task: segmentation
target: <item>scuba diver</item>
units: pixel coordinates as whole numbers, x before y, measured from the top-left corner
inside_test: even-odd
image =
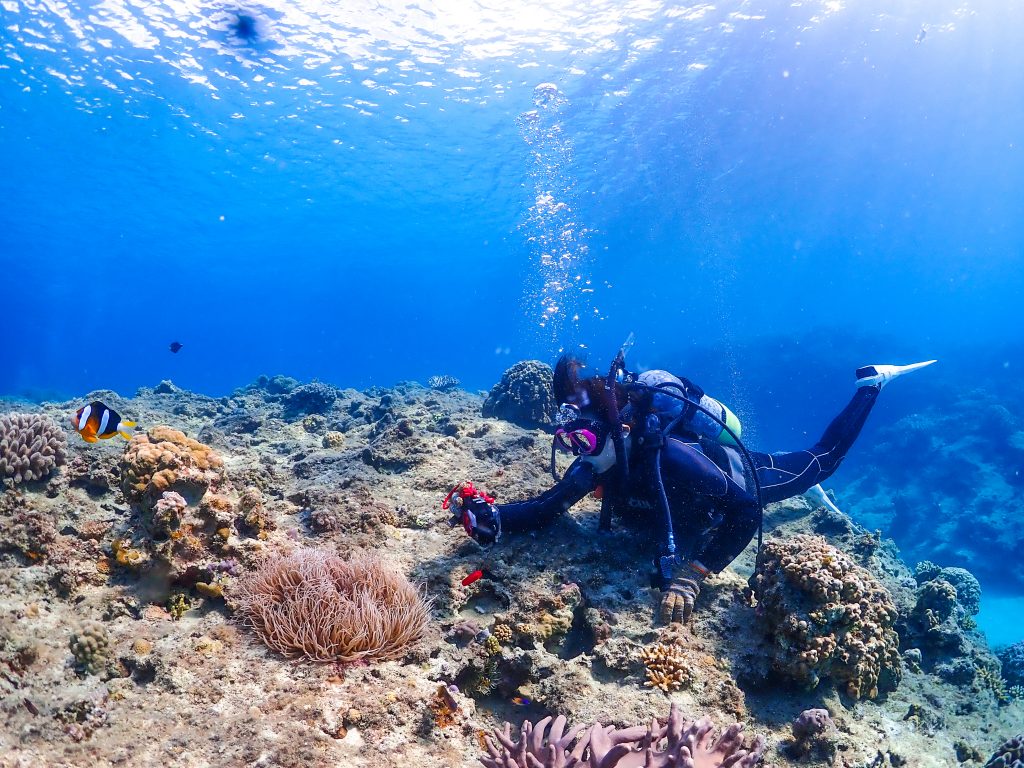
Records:
[[[660,535],[661,543],[651,584],[662,592],[659,616],[664,623],[688,622],[706,576],[724,570],[746,547],[757,533],[760,548],[763,505],[806,493],[833,474],[858,435],[882,389],[892,379],[932,364],[934,360],[904,366],[872,365],[856,369],[856,391],[849,403],[831,422],[818,442],[805,451],[772,453],[748,452],[740,439],[741,427],[736,415],[694,383],[659,369],[636,374],[625,369],[625,354],[632,342],[632,334],[613,362],[607,377],[588,373],[584,362],[564,354],[554,370],[553,389],[559,408],[550,465],[557,484],[536,498],[502,505],[469,483],[455,487],[442,504],[453,513],[452,525],[461,524],[469,535],[485,546],[496,542],[502,533],[530,531],[543,526],[591,492],[601,499],[600,529],[610,530],[612,516]],[[555,466],[556,450],[577,456],[560,479]],[[686,531],[684,548],[677,547],[676,531]]]

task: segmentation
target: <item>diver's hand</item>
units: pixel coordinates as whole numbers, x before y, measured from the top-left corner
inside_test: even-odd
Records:
[[[663,623],[687,623],[691,617],[696,599],[700,592],[700,587],[697,581],[693,579],[680,577],[673,580],[663,593],[660,606],[660,618]]]
[[[444,507],[451,510],[452,516],[449,522],[453,525],[462,525],[467,535],[484,546],[496,543],[502,534],[502,519],[497,507],[493,504],[494,498],[481,493],[470,483],[457,494],[453,492],[444,502]]]

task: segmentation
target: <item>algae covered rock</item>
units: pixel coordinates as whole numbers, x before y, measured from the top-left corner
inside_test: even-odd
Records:
[[[822,679],[830,679],[842,690],[855,699],[876,697],[880,692],[894,690],[902,676],[898,637],[894,629],[897,611],[890,593],[867,571],[819,536],[799,535],[787,540],[775,540],[765,543],[761,561],[749,583],[758,602],[757,614],[765,636],[771,638],[772,668],[782,676],[809,688],[815,688]]]
[[[529,428],[551,425],[557,405],[554,401],[553,387],[553,370],[546,364],[536,360],[520,361],[505,371],[499,383],[492,388],[483,405],[482,416],[502,419]]]

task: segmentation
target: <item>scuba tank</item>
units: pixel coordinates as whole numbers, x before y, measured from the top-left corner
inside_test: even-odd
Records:
[[[652,392],[649,408],[664,422],[678,420],[677,427],[682,430],[724,445],[737,446],[736,438],[741,436],[741,422],[727,406],[706,394],[700,387],[687,380],[679,378],[664,370],[650,370],[638,375],[636,381],[645,388],[645,392]],[[684,393],[686,401],[677,397],[675,393]]]

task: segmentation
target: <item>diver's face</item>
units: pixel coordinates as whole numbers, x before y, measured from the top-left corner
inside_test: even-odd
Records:
[[[590,455],[581,457],[581,461],[591,464],[596,474],[602,474],[608,471],[614,467],[616,463],[616,451],[614,441],[608,436],[600,450]],[[628,425],[623,425],[624,447],[628,447],[628,443],[629,429]]]

